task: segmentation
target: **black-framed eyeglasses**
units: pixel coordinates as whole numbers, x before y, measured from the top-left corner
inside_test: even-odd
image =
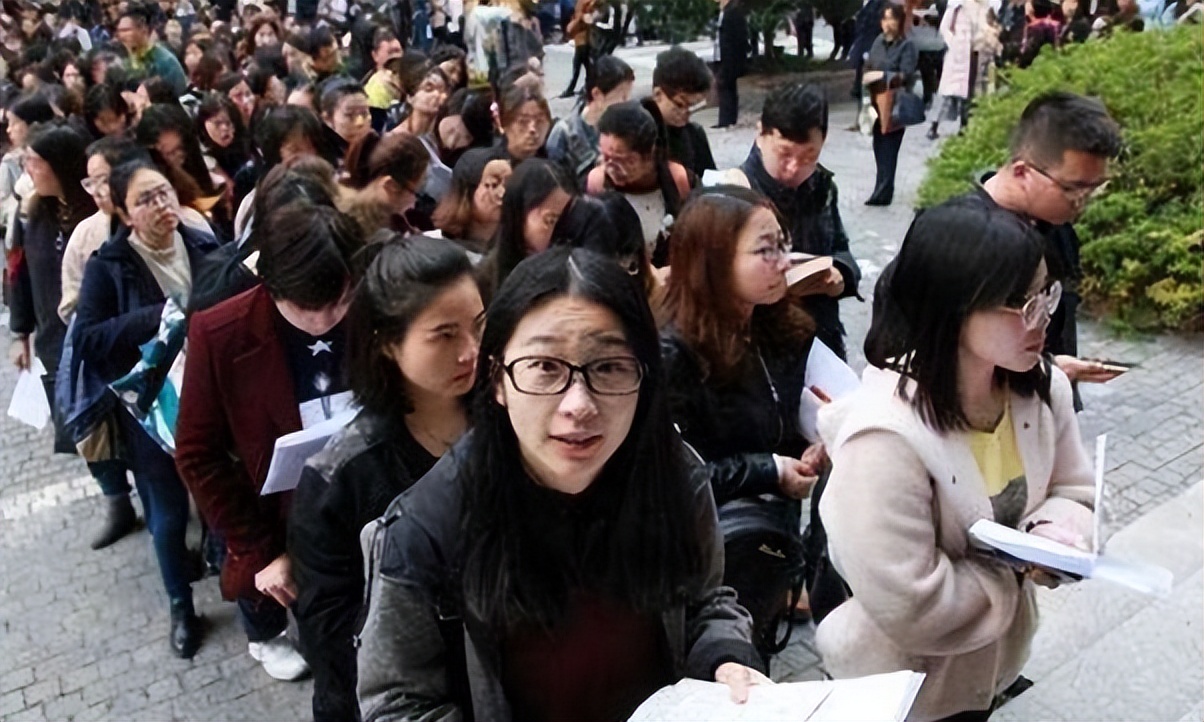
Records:
[[[1097,183],[1068,183],[1057,178],[1038,166],[1029,164],[1029,167],[1039,174],[1058,186],[1066,199],[1073,204],[1077,206],[1085,205],[1092,197],[1102,191],[1111,180],[1106,179]]]
[[[1003,310],[1020,315],[1028,328],[1035,328],[1052,316],[1060,303],[1063,289],[1060,281],[1055,280],[1047,287],[1024,300],[1020,307],[1005,306]]]
[[[643,364],[636,358],[629,356],[606,357],[594,360],[582,365],[575,365],[563,359],[549,356],[524,356],[502,366],[517,391],[531,395],[559,395],[569,390],[575,375],[579,374],[590,391],[598,395],[613,396],[629,395],[638,391],[644,374]]]
[[[139,195],[135,200],[134,206],[143,207],[155,205],[167,205],[176,198],[175,189],[170,186],[161,186],[161,187],[149,190]]]

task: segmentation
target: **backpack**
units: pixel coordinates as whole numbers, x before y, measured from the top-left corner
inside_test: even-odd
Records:
[[[725,504],[718,510],[719,528],[724,540],[725,556],[724,585],[734,588],[738,595],[738,601],[753,617],[753,643],[766,660],[786,648],[791,636],[791,625],[787,624],[784,635],[779,639],[778,631],[782,621],[787,619],[799,598],[804,578],[804,559],[800,525],[800,506],[798,502],[770,495],[737,499]]]

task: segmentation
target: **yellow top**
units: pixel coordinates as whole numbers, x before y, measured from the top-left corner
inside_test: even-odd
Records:
[[[1016,441],[1014,426],[1009,403],[1005,407],[1001,420],[992,432],[968,431],[968,444],[982,475],[995,512],[995,521],[1014,528],[1023,516],[1027,500],[1027,485],[1023,464]]]

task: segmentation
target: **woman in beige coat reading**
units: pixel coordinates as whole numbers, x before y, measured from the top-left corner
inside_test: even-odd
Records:
[[[974,195],[930,209],[917,218],[903,243],[892,278],[880,291],[889,294],[866,339],[869,364],[858,392],[823,409],[820,428],[835,467],[819,506],[833,563],[852,591],[852,597],[826,617],[817,630],[817,644],[829,672],[838,678],[909,669],[928,674],[909,720],[985,720],[1025,663],[1037,621],[1032,582],[1055,586],[1055,577],[1038,567],[1020,570],[970,549],[967,530],[976,520],[986,519],[1068,544],[1090,545],[1094,479],[1081,442],[1067,378],[1042,355],[1045,328],[1060,297],[1060,285],[1048,279],[1041,238],[1023,221]]]

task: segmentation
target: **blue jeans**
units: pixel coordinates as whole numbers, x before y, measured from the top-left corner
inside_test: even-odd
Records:
[[[128,495],[131,489],[127,477],[127,467],[125,461],[121,459],[109,459],[104,461],[88,462],[88,469],[106,497]]]
[[[124,410],[118,413],[122,436],[128,452],[126,461],[134,475],[135,485],[142,502],[147,528],[152,536],[154,548],[167,595],[172,604],[184,603],[191,609],[192,599],[191,582],[193,575],[192,562],[187,549],[185,538],[189,516],[189,497],[186,488],[178,475],[173,458],[151,439],[132,416]]]

